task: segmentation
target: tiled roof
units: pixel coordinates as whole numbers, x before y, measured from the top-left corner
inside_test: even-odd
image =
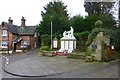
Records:
[[[18,26],[4,22],[2,22],[3,25],[7,25],[9,29],[10,32],[14,34],[25,35],[34,35],[34,34],[36,30],[37,26],[26,26],[24,27]]]
[[[19,35],[33,35],[34,34],[37,27],[35,26],[27,26],[23,27],[19,27],[19,31],[18,29],[19,32]]]

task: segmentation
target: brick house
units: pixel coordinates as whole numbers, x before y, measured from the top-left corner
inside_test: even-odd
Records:
[[[13,24],[13,19],[12,21],[10,17],[8,20],[8,24],[7,22],[2,22],[0,26],[0,49],[5,50],[14,51],[18,50],[22,50],[22,48],[33,48],[31,49],[38,48],[39,46],[39,37],[36,32],[36,30],[37,26],[26,26],[25,23],[26,19],[25,21],[24,17],[22,17],[21,22],[21,26],[17,26]]]

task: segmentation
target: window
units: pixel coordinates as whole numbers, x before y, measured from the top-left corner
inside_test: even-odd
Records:
[[[8,43],[4,41],[2,41],[0,46],[2,47],[0,48],[8,48]]]
[[[21,43],[21,47],[25,48],[29,46],[29,42],[27,41],[22,41]]]
[[[2,36],[7,36],[7,30],[2,30]]]

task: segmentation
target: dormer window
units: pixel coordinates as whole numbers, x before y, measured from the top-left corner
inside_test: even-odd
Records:
[[[7,36],[7,30],[2,30],[2,36]]]

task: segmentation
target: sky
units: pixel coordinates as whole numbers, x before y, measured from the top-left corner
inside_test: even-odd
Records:
[[[49,3],[49,2],[53,0],[0,0],[0,11],[1,9],[0,14],[0,24],[3,21],[8,22],[8,19],[10,16],[13,21],[13,24],[17,25],[21,25],[21,20],[22,16],[25,17],[26,21],[26,24],[27,26],[32,25],[38,25],[42,19],[41,16],[41,11],[44,11],[44,8],[43,7]],[[79,14],[83,16],[87,15],[87,12],[86,14],[85,9],[83,5],[84,5],[84,0],[62,0],[62,3],[63,1],[66,6],[67,4],[67,7],[68,13],[70,17],[77,15],[79,15]]]

